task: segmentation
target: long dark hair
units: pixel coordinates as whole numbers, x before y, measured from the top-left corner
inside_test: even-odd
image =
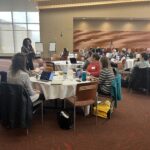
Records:
[[[19,70],[26,71],[26,59],[25,55],[21,53],[18,53],[14,55],[12,59],[12,63],[11,68],[12,74],[16,74]]]
[[[108,68],[109,66],[109,61],[107,57],[105,56],[104,55],[101,59],[102,68]]]
[[[27,46],[32,47],[31,42],[32,44],[32,42],[30,38],[25,38],[23,41],[23,46],[25,47],[29,47]],[[30,45],[29,43],[30,41]],[[28,43],[28,41],[29,41],[29,42]]]

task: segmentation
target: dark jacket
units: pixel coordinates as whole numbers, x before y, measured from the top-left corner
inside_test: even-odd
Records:
[[[21,51],[22,53],[26,55],[27,59],[27,63],[26,66],[27,70],[34,70],[34,67],[32,59],[36,58],[35,57],[35,53],[32,47],[31,46],[28,48],[24,46],[22,46]]]
[[[133,90],[140,90],[144,89],[148,91],[146,92],[150,91],[150,68],[148,67],[144,68],[140,68],[137,66],[135,66],[132,71],[129,79],[129,88]]]
[[[21,128],[29,128],[31,124],[32,116],[32,103],[30,98],[25,89],[20,85],[16,85],[12,84],[11,84],[4,83],[0,84],[0,119],[4,126],[5,125],[7,127],[14,128],[18,127]]]
[[[4,71],[0,71],[0,82],[7,82],[7,72]]]

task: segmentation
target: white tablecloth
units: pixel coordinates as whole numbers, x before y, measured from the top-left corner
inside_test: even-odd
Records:
[[[133,68],[135,60],[136,59],[126,59],[125,68],[125,69],[129,69]]]
[[[51,81],[45,82],[38,80],[34,77],[30,77],[30,79],[33,84],[37,84],[40,85],[41,88],[46,100],[52,99],[56,99],[58,98],[63,99],[67,97],[74,96],[75,96],[76,92],[75,94],[76,90],[76,85],[82,82],[77,82],[75,79],[71,81],[72,80],[66,80],[62,81],[62,84],[60,85],[53,85]],[[85,81],[88,82],[90,81]]]
[[[75,64],[71,64],[69,60],[67,65],[66,62],[67,61],[53,61],[53,62],[55,65],[56,70],[67,72],[69,69],[74,69],[78,67],[79,66],[83,66],[84,62],[80,61],[76,61],[78,62]]]

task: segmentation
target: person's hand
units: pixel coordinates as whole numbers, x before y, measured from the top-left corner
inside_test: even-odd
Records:
[[[90,72],[86,72],[89,77],[91,74]]]
[[[86,80],[89,81],[93,78],[91,76],[87,76]]]
[[[36,89],[34,89],[35,93],[41,94],[40,93],[40,91]]]

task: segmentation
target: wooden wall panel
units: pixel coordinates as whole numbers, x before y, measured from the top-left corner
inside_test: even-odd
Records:
[[[74,31],[73,39],[74,43],[74,50],[84,49],[89,48],[94,48],[98,47],[105,48],[110,48],[110,45],[113,44],[113,47],[118,48],[124,48],[122,47],[129,48],[149,48],[150,46],[150,32],[144,31],[100,31],[96,30],[91,31],[75,30]]]

